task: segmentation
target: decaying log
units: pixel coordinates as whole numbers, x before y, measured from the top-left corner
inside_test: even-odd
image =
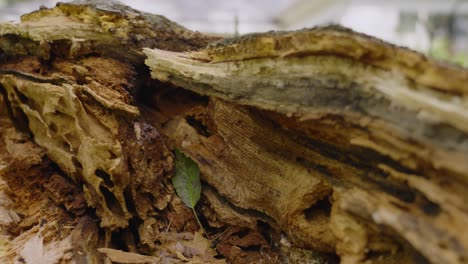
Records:
[[[337,26],[321,27],[297,31],[255,34],[232,39],[221,39],[190,31],[160,16],[143,13],[117,3],[102,3],[98,1],[76,1],[24,15],[20,24],[0,24],[0,194],[1,258],[6,262],[30,262],[41,257],[51,263],[153,262],[246,263],[365,263],[463,263],[467,262],[468,234],[464,229],[468,224],[468,105],[468,70],[436,62],[420,54]],[[204,238],[192,213],[175,194],[171,181],[175,163],[172,151],[177,147],[196,161],[202,172],[202,199],[196,209],[206,233]],[[39,257],[31,248],[41,248]]]
[[[327,251],[336,251],[345,259],[351,258],[363,260],[370,251],[384,252],[397,250],[398,244],[390,238],[401,237],[434,263],[453,263],[466,261],[467,232],[461,232],[468,223],[466,202],[468,147],[467,70],[439,64],[421,55],[339,27],[327,27],[293,32],[257,34],[217,42],[202,50],[186,53],[145,49],[153,78],[212,97],[201,121],[208,129],[208,135],[203,135],[192,129],[186,120],[174,118],[161,129],[200,164],[205,181],[236,206],[262,212],[299,244]],[[323,199],[330,203],[323,210]],[[365,225],[375,225],[377,232]]]
[[[138,242],[134,236],[144,236],[151,231],[154,242],[156,234],[152,230],[167,226],[170,221],[167,216],[179,217],[180,225],[172,224],[172,230],[194,230],[197,226],[189,211],[178,201],[173,199],[173,188],[168,182],[174,166],[172,155],[155,129],[140,117],[140,111],[135,104],[136,91],[144,84],[144,77],[138,77],[138,70],[144,72],[142,47],[152,46],[177,51],[188,50],[206,45],[212,39],[190,31],[169,21],[163,17],[142,13],[118,4],[100,4],[90,1],[62,4],[50,10],[42,10],[23,16],[20,24],[5,24],[0,28],[1,42],[0,85],[4,107],[3,116],[9,114],[10,119],[15,121],[19,130],[2,133],[2,140],[6,145],[5,155],[19,156],[18,161],[9,161],[2,169],[2,176],[11,190],[12,198],[18,200],[13,204],[36,205],[34,211],[13,207],[7,210],[23,215],[16,220],[21,222],[4,228],[13,241],[6,248],[8,262],[24,259],[23,243],[38,236],[50,245],[60,243],[67,233],[61,230],[76,230],[74,240],[65,243],[72,245],[84,243],[94,251],[76,250],[82,253],[67,258],[80,262],[80,256],[87,258],[83,263],[100,263],[104,256],[97,253],[97,248],[123,244],[130,249],[135,249]],[[50,198],[59,206],[64,206],[66,210],[59,215],[52,207],[51,212],[38,210],[50,203]],[[95,226],[98,220],[102,233],[90,230],[80,235],[80,225],[85,220],[85,226]],[[42,230],[44,218],[58,229],[48,233]],[[78,216],[84,214],[85,205],[95,210],[85,213],[92,219],[79,220]],[[84,239],[90,231],[95,243],[89,243]],[[23,182],[32,177],[32,190]],[[17,235],[25,236],[24,240],[14,243]],[[67,214],[77,211],[81,214],[74,217]],[[64,254],[70,251],[68,247],[63,249]],[[28,145],[16,147],[13,143]],[[76,203],[77,196],[83,205]],[[14,225],[25,226],[20,229]],[[131,234],[130,229],[138,231]]]

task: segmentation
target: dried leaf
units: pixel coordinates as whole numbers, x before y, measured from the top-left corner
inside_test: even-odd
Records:
[[[193,257],[193,256],[214,255],[216,254],[212,248],[211,247],[211,242],[203,236],[201,232],[195,232],[193,240],[185,242],[184,244],[186,248],[185,249],[185,255]]]
[[[180,151],[181,150],[175,149],[176,163],[176,172],[174,177],[172,178],[172,182],[175,188],[178,195],[182,200],[187,207],[194,209],[195,206],[200,198],[201,190],[201,186],[200,179],[199,175],[200,171],[197,163]]]
[[[223,259],[216,259],[217,252],[211,247],[211,242],[203,236],[202,232],[199,231],[193,234],[189,233],[179,233],[164,233],[158,238],[162,243],[159,248],[158,256],[166,255],[167,256],[176,258],[180,261],[188,261],[188,263],[219,264],[224,264],[227,262]]]
[[[129,252],[125,252],[121,250],[119,250],[108,248],[99,248],[98,251],[106,255],[112,262],[121,263],[158,263],[159,259],[159,258],[152,256],[143,255]]]
[[[27,264],[53,264],[58,263],[63,256],[65,251],[69,249],[60,246],[56,243],[53,243],[46,248],[43,243],[43,238],[36,235],[26,242],[22,251],[21,252],[21,256]]]

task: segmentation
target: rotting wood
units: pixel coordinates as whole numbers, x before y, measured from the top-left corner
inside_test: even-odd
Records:
[[[140,260],[225,262],[214,257],[225,258],[228,263],[301,263],[305,261],[355,263],[371,262],[380,263],[466,263],[468,211],[466,194],[468,165],[467,89],[468,71],[433,61],[419,54],[337,26],[316,28],[292,32],[264,33],[223,40],[188,30],[162,17],[139,12],[119,4],[96,1],[76,1],[24,15],[20,24],[0,24],[0,132],[0,174],[4,182],[0,183],[2,240],[9,242],[0,251],[5,262],[28,260],[31,244],[44,247],[43,257],[55,257],[57,263],[92,263]],[[200,164],[204,195],[197,209],[211,241],[196,233],[198,226],[192,214],[175,195],[170,180],[174,167],[172,150],[178,147]]]
[[[212,98],[201,120],[211,133],[206,137],[192,128],[187,120],[175,117],[163,126],[162,131],[190,154],[201,166],[204,180],[236,206],[263,212],[299,244],[326,251],[337,251],[343,262],[364,261],[369,252],[400,252],[402,243],[394,240],[403,239],[433,263],[457,263],[466,261],[467,233],[460,230],[468,223],[466,200],[468,148],[467,142],[468,106],[466,100],[468,71],[454,66],[442,65],[419,54],[337,26],[291,32],[255,34],[231,40],[222,40],[198,51],[181,53],[159,50],[144,49],[154,78]],[[322,210],[324,197],[330,208],[327,216]]]

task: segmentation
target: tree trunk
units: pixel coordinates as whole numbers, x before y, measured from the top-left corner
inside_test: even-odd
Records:
[[[0,177],[0,218],[3,244],[0,253],[3,262],[46,263],[167,263],[189,261],[204,263],[365,263],[463,263],[467,262],[468,234],[464,229],[468,224],[468,114],[468,71],[449,65],[442,65],[422,55],[337,26],[313,28],[298,31],[256,34],[223,40],[188,30],[162,17],[139,12],[116,3],[106,4],[94,1],[80,1],[73,3],[64,3],[23,16],[21,24],[0,24]],[[199,165],[201,171],[202,199],[194,210],[201,220],[204,237],[192,212],[177,196],[171,182],[175,161],[173,151],[179,148]]]

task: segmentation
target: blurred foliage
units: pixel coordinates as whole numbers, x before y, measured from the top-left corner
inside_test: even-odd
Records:
[[[429,51],[429,55],[435,58],[443,61],[447,61],[459,64],[465,67],[468,67],[468,53],[463,53],[459,52],[452,55],[449,51],[449,41],[445,38],[437,38],[435,39],[434,39],[431,45],[431,50]]]
[[[21,2],[34,2],[30,0],[6,0],[6,3],[10,5],[13,4]],[[3,0],[0,0],[1,1]]]

